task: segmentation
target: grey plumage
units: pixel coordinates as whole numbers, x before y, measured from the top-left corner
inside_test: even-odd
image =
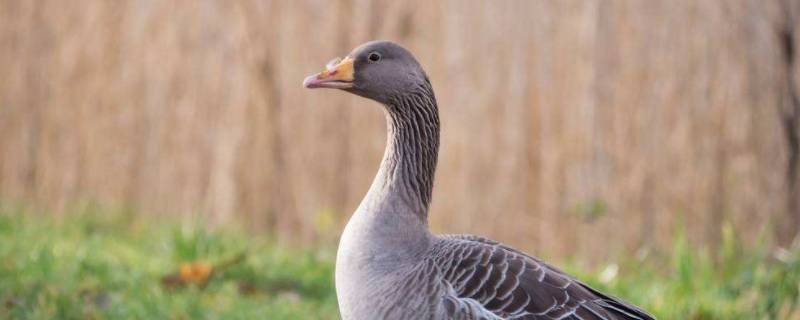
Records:
[[[346,226],[339,245],[336,267],[336,286],[342,318],[347,319],[654,319],[650,315],[635,306],[596,291],[561,271],[533,257],[509,247],[481,237],[466,235],[435,236],[429,231],[427,219],[439,146],[439,123],[437,103],[430,83],[422,68],[410,53],[396,44],[378,40],[358,47],[343,61],[320,74],[306,78],[306,87],[325,87],[342,89],[377,101],[384,105],[388,127],[387,146],[381,165],[370,189]]]

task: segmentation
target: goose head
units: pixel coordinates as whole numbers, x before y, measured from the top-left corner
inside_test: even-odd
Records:
[[[339,89],[386,104],[422,86],[430,86],[427,77],[421,66],[409,51],[397,44],[389,41],[372,41],[357,47],[343,58],[336,58],[330,61],[322,72],[306,77],[303,84],[307,88],[324,88]]]

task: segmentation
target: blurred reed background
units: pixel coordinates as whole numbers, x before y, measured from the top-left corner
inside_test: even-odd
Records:
[[[765,230],[778,244],[790,242],[800,227],[798,132],[800,125],[796,62],[800,30],[800,0],[526,1],[36,1],[1,0],[0,13],[0,198],[34,204],[57,213],[81,201],[130,208],[140,214],[198,216],[212,223],[243,223],[287,241],[312,244],[335,237],[365,192],[377,168],[385,142],[384,119],[377,104],[341,92],[304,90],[301,79],[367,39],[392,39],[412,49],[428,72],[438,96],[443,124],[442,147],[430,223],[438,232],[481,233],[543,256],[576,257],[592,261],[669,246],[677,228],[685,227],[688,240],[712,247],[718,243],[722,226],[729,223],[748,242]]]

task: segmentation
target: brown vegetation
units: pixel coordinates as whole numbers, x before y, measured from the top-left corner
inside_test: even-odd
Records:
[[[797,94],[800,5],[797,0],[654,1],[1,1],[0,15],[0,196],[59,208],[82,199],[139,208],[142,212],[198,212],[219,223],[236,220],[276,232],[282,237],[314,242],[322,233],[336,233],[367,188],[379,162],[385,138],[383,118],[376,103],[337,92],[303,90],[302,77],[320,69],[326,61],[369,39],[393,39],[411,48],[428,71],[439,99],[443,126],[442,150],[431,223],[437,231],[482,233],[546,256],[576,253],[590,260],[667,245],[677,225],[684,224],[690,240],[715,245],[723,223],[729,222],[748,240],[772,221],[778,239],[788,242],[800,226],[798,138],[800,115]],[[336,222],[327,231],[319,226],[327,219]]]

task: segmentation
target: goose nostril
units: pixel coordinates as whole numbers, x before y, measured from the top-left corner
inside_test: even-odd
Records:
[[[330,71],[335,69],[336,65],[338,65],[342,60],[342,58],[338,57],[336,57],[329,61],[326,65],[326,69]]]

